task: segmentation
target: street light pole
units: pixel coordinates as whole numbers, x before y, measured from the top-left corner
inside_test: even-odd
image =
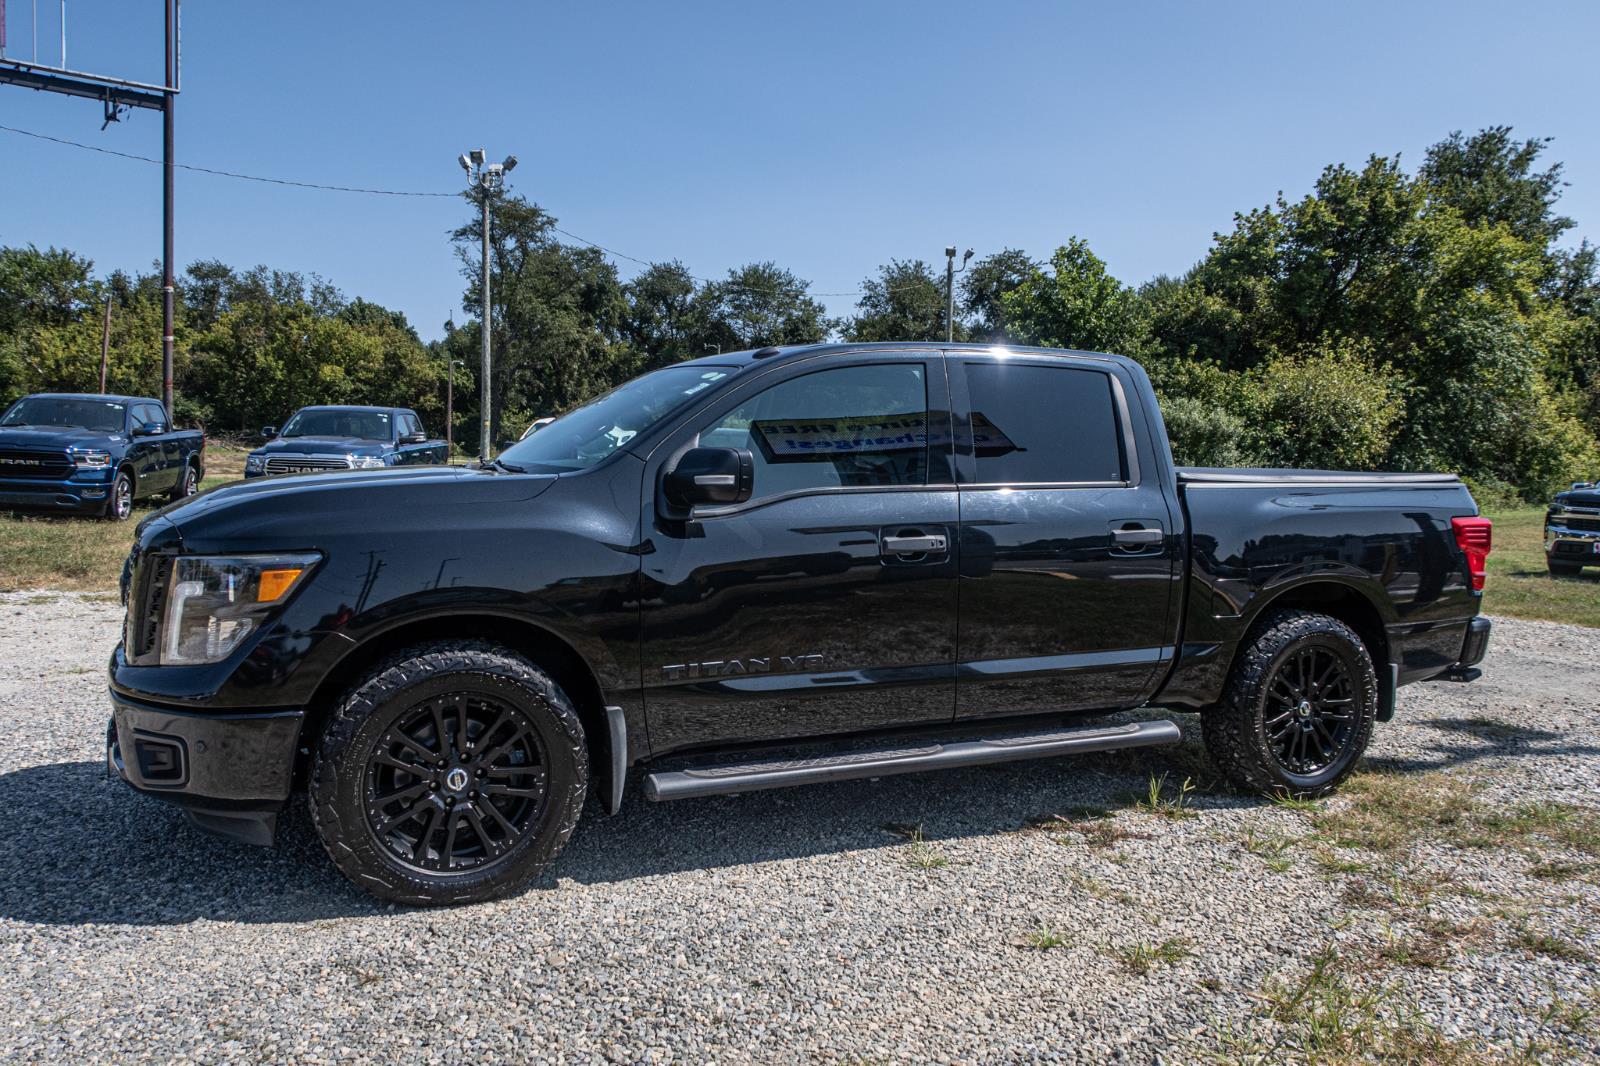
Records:
[[[174,228],[175,219],[174,158],[176,92],[179,66],[178,45],[178,0],[167,0],[165,5],[166,19],[166,56],[163,101],[163,176],[162,397],[168,420],[174,419],[175,265]]]
[[[459,160],[469,179],[469,187],[477,190],[481,206],[481,233],[482,255],[481,294],[482,314],[481,353],[482,362],[480,386],[481,420],[480,463],[488,463],[491,453],[491,378],[492,356],[491,244],[490,239],[491,226],[490,199],[503,190],[505,174],[515,168],[517,161],[515,156],[509,156],[501,163],[487,163],[486,150],[479,148],[461,156]]]
[[[946,289],[947,293],[947,343],[953,343],[953,325],[954,321],[953,312],[953,287],[954,275],[965,270],[968,262],[974,253],[972,249],[967,249],[964,254],[961,267],[959,271],[954,268],[955,246],[947,246],[946,250],[947,260]]]

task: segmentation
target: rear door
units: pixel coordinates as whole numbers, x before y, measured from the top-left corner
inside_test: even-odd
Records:
[[[954,705],[957,497],[943,360],[937,352],[899,351],[819,357],[775,368],[732,390],[653,451],[644,476],[642,586],[643,677],[652,746],[658,753],[693,745],[836,734],[952,719]],[[655,502],[659,477],[677,454],[694,445],[749,449],[754,459],[754,493],[746,503],[696,511],[688,522],[664,521]],[[907,544],[937,545],[906,551]]]
[[[1171,660],[1181,544],[1145,433],[1134,433],[1127,396],[1138,395],[1125,371],[1113,361],[952,351],[949,364],[955,410],[961,505],[960,624],[957,717],[982,717],[1135,706],[1152,694],[1161,665]]]

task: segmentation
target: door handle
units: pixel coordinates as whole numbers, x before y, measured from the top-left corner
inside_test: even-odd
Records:
[[[902,555],[936,553],[941,553],[946,550],[947,538],[943,535],[908,535],[904,536],[883,536],[882,541],[882,555]]]
[[[1112,530],[1112,538],[1115,545],[1120,548],[1137,548],[1154,546],[1164,542],[1165,532],[1159,528],[1124,528]]]

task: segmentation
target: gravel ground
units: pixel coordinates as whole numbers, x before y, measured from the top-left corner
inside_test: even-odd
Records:
[[[1180,747],[660,805],[632,796],[615,819],[592,807],[551,877],[516,899],[444,912],[392,909],[358,893],[332,871],[298,806],[276,850],[241,847],[199,834],[174,810],[103,778],[103,663],[120,623],[117,606],[85,596],[0,595],[0,784],[13,812],[0,827],[0,1057],[8,1060],[405,1061],[953,1061],[1186,1062],[1238,1058],[1296,1062],[1316,1046],[1273,991],[1297,986],[1321,952],[1338,957],[1378,1031],[1425,1035],[1435,1049],[1582,1061],[1600,1052],[1600,896],[1591,837],[1487,848],[1451,842],[1448,818],[1387,855],[1346,847],[1320,822],[1379,795],[1358,790],[1308,811],[1270,804],[1213,787],[1194,718],[1178,715],[1188,740]],[[1401,787],[1476,787],[1475,810],[1511,810],[1535,801],[1599,808],[1600,631],[1501,619],[1480,683],[1406,688],[1398,721],[1380,728],[1367,765]],[[1136,804],[1159,774],[1167,774],[1164,805]],[[1183,778],[1199,786],[1175,809]]]

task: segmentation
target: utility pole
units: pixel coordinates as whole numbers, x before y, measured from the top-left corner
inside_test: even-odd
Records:
[[[173,419],[174,365],[174,316],[175,276],[174,223],[175,219],[174,162],[175,114],[178,62],[178,0],[166,0],[166,43],[165,90],[163,96],[163,278],[162,397],[168,420]]]
[[[955,274],[965,270],[968,262],[974,253],[970,248],[965,251],[962,261],[962,266],[959,271],[954,268],[955,246],[948,246],[945,250],[947,258],[946,287],[947,293],[947,343],[953,343],[953,329],[954,319],[953,284]]]
[[[447,444],[447,464],[453,455],[453,375],[455,367],[463,365],[463,361],[458,359],[449,359],[447,369],[447,401],[446,422]]]
[[[486,163],[486,151],[480,148],[459,156],[459,162],[468,175],[469,188],[477,190],[481,206],[482,267],[481,282],[482,324],[482,361],[480,387],[481,423],[480,463],[488,463],[491,455],[491,370],[492,364],[491,341],[493,313],[491,295],[491,199],[503,191],[505,175],[516,167],[516,156],[509,156],[501,163]]]
[[[103,107],[104,128],[135,107],[163,112],[163,312],[162,397],[171,418],[173,395],[174,273],[174,124],[181,66],[179,43],[180,25],[179,0],[163,0],[165,23],[165,78],[161,86],[122,78],[67,69],[66,0],[61,0],[61,40],[60,67],[38,62],[38,0],[32,4],[32,58],[26,61],[5,56],[4,18],[0,18],[0,83],[100,101]],[[0,1],[0,17],[4,13],[5,1]]]
[[[102,394],[106,394],[112,309],[112,298],[109,294],[106,298],[103,322],[102,342],[99,372],[99,384],[98,391]]]

